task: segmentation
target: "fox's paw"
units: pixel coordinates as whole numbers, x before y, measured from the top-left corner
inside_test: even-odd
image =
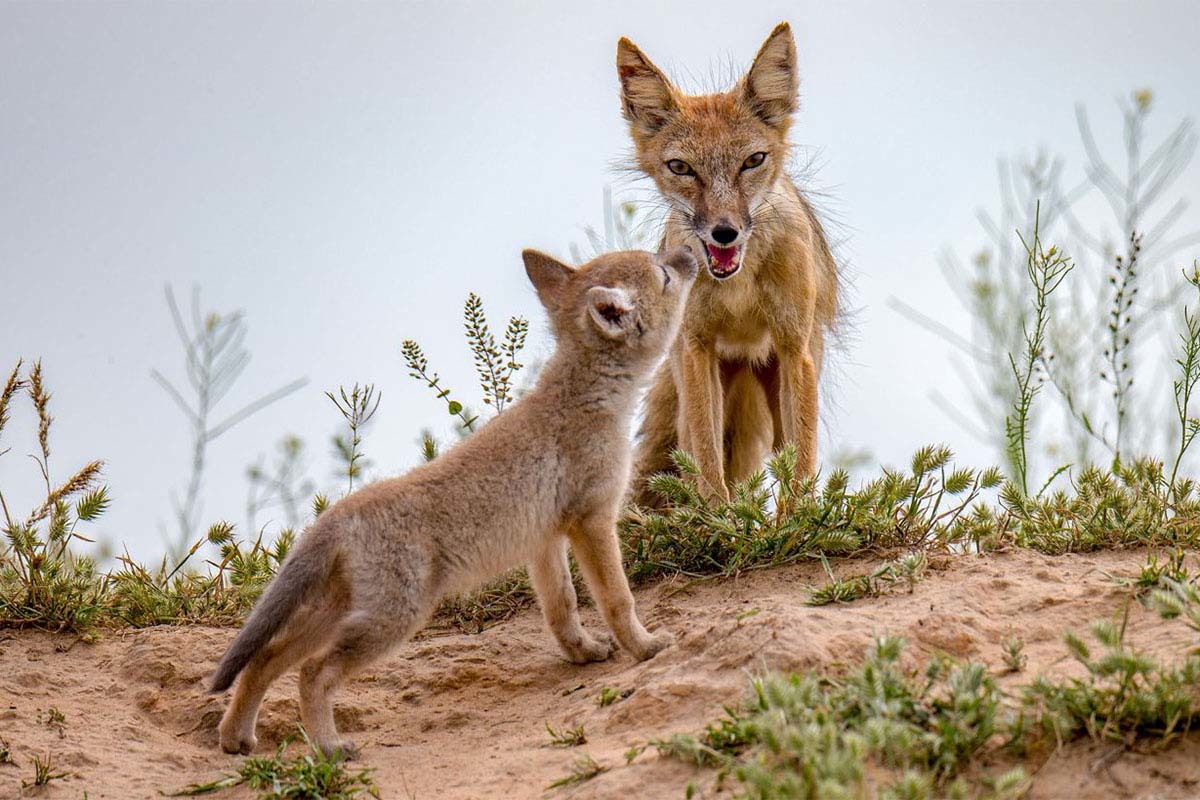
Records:
[[[355,742],[348,740],[340,739],[335,741],[326,743],[319,743],[318,746],[322,752],[328,758],[335,761],[347,761],[357,759],[361,751]]]
[[[642,661],[650,659],[673,643],[675,637],[669,631],[661,631],[648,636],[645,642],[640,643],[631,653],[637,660]]]
[[[583,664],[607,660],[614,652],[615,646],[611,636],[606,633],[602,633],[595,635],[585,633],[581,641],[577,644],[564,644],[564,648],[570,661],[576,664]]]
[[[232,733],[221,732],[220,739],[220,744],[223,751],[230,754],[241,755],[248,755],[252,753],[257,745],[257,738],[252,734],[246,735],[239,732],[230,732]]]

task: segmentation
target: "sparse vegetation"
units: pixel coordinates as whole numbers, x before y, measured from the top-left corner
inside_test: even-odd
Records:
[[[601,765],[590,754],[584,753],[577,756],[569,773],[565,776],[551,783],[546,789],[552,789],[580,784],[590,780],[607,771],[609,767]]]
[[[913,551],[894,559],[885,561],[868,573],[856,575],[849,578],[840,579],[835,576],[825,556],[820,557],[829,577],[829,582],[823,586],[811,591],[807,601],[808,605],[824,605],[832,603],[848,602],[869,596],[879,596],[902,582],[910,592],[918,581],[922,578],[928,564],[927,556],[921,551]]]
[[[1162,748],[1191,729],[1200,717],[1200,646],[1168,659],[1154,657],[1128,644],[1129,605],[1118,620],[1097,620],[1089,630],[1095,646],[1071,631],[1065,635],[1066,650],[1086,671],[1083,678],[1041,676],[1005,695],[982,664],[933,657],[922,669],[903,666],[904,640],[886,637],[876,641],[861,665],[844,673],[821,671],[792,675],[768,675],[753,681],[750,699],[696,735],[680,733],[649,743],[661,753],[714,771],[718,785],[734,776],[749,798],[855,797],[870,793],[882,797],[1020,797],[1030,783],[1022,768],[964,774],[966,765],[1006,760],[1004,754],[1050,753],[1080,736],[1117,743],[1120,748]],[[1200,634],[1200,592],[1195,583],[1166,579],[1151,601],[1165,619],[1181,618]],[[1005,667],[1010,673],[1024,669],[1023,640],[1011,635],[1002,642]]]
[[[243,784],[256,791],[260,800],[352,800],[366,796],[379,798],[380,794],[371,777],[371,769],[351,770],[343,760],[325,755],[303,736],[308,751],[293,758],[285,758],[285,750],[292,741],[291,737],[282,742],[273,756],[246,758],[235,773],[211,782],[191,785],[183,789],[165,794],[174,797],[203,795],[232,788]]]
[[[1126,743],[1149,738],[1161,746],[1190,728],[1198,715],[1196,687],[1200,672],[1200,659],[1188,658],[1178,665],[1166,664],[1126,644],[1127,612],[1119,622],[1104,620],[1092,624],[1090,633],[1101,650],[1097,653],[1082,637],[1071,632],[1065,641],[1074,659],[1086,669],[1086,678],[1062,681],[1041,677],[1025,688],[1023,699],[1033,716],[1056,742],[1068,740],[1083,732],[1095,739],[1106,739]]]
[[[587,743],[587,737],[583,724],[570,728],[556,729],[546,722],[546,729],[551,741],[551,745],[557,747],[574,747]]]
[[[52,781],[67,777],[69,773],[55,770],[52,755],[48,753],[43,757],[39,755],[34,755],[32,761],[34,771],[33,778],[28,781],[22,781],[22,788],[47,786]]]
[[[901,667],[904,640],[884,637],[870,649],[863,664],[846,674],[772,675],[753,681],[751,701],[707,728],[700,737],[679,734],[655,743],[661,753],[705,767],[717,767],[719,781],[732,774],[751,798],[852,797],[867,795],[872,787],[878,796],[903,797],[968,796],[966,783],[956,778],[973,756],[982,750],[1001,727],[1001,693],[983,665],[934,659],[919,673]],[[1014,771],[995,779],[995,797],[1018,797],[1026,782],[1024,773]],[[891,777],[873,784],[867,769],[868,759],[877,762]]]
[[[633,693],[633,689],[621,689],[609,686],[604,686],[601,690],[597,698],[597,704],[601,707],[606,707],[611,705],[620,700],[627,698]]]
[[[1004,666],[1008,672],[1019,672],[1023,670],[1027,661],[1027,657],[1024,652],[1025,642],[1019,635],[1011,634],[1004,638],[1002,642]]]
[[[1157,452],[1179,433],[1154,396],[1168,362],[1157,339],[1172,325],[1182,300],[1176,287],[1183,254],[1200,242],[1193,215],[1188,223],[1188,199],[1178,188],[1199,142],[1192,119],[1182,119],[1157,141],[1150,141],[1148,125],[1156,102],[1152,91],[1140,88],[1119,100],[1124,152],[1102,153],[1085,107],[1075,109],[1082,154],[1079,179],[1069,177],[1068,160],[1039,151],[1034,157],[999,161],[999,209],[978,211],[984,242],[967,265],[950,255],[942,262],[947,281],[972,319],[970,331],[955,331],[900,300],[893,302],[904,314],[954,346],[966,360],[956,366],[975,408],[966,410],[937,389],[933,397],[940,409],[978,439],[992,444],[1008,475],[1020,483],[1022,465],[1014,462],[1011,433],[1003,424],[1020,400],[1022,386],[1013,383],[1010,356],[1025,350],[1025,334],[1034,330],[1038,306],[1035,287],[1024,277],[1027,255],[1012,230],[1030,241],[1036,231],[1057,243],[1056,255],[1067,255],[1076,266],[1070,282],[1051,302],[1035,385],[1045,380],[1048,392],[1038,421],[1030,419],[1039,446],[1028,454],[1027,470],[1034,460],[1081,465],[1127,461],[1135,454]]]

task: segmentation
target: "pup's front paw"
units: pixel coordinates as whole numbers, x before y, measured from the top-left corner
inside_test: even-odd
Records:
[[[568,646],[564,644],[569,660],[576,664],[582,664],[607,660],[613,653],[615,648],[612,638],[607,634],[602,633],[597,635],[585,634],[579,643]]]
[[[650,635],[645,642],[639,644],[637,648],[631,653],[637,660],[642,661],[650,659],[673,643],[675,637],[669,632],[664,630]]]
[[[242,755],[250,755],[257,746],[257,738],[252,734],[247,735],[237,731],[224,732],[223,730],[220,734],[220,745],[223,751],[229,754]]]

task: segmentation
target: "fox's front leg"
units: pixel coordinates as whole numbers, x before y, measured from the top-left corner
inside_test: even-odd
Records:
[[[581,520],[571,531],[571,541],[579,568],[606,622],[622,647],[638,660],[650,659],[674,640],[669,632],[649,633],[637,616],[634,601],[623,566],[616,529],[616,512],[610,513],[597,513]]]
[[[567,537],[555,535],[544,547],[542,551],[529,565],[529,574],[549,629],[559,643],[570,661],[580,664],[607,659],[613,651],[613,643],[608,636],[596,637],[584,630],[579,619],[576,594],[570,574],[567,553]]]
[[[683,342],[679,362],[680,443],[696,460],[701,476],[701,492],[720,498],[728,498],[724,473],[723,401],[719,359],[713,346],[699,343]]]
[[[817,470],[818,374],[816,364],[807,347],[782,348],[778,354],[780,371],[780,406],[784,443],[795,444],[797,455],[797,465],[800,475],[811,475]]]

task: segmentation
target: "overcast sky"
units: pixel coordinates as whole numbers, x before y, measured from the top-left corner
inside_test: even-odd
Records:
[[[149,376],[153,366],[182,383],[181,353],[162,294],[168,283],[184,296],[199,284],[206,309],[246,312],[252,362],[228,401],[228,410],[298,376],[309,385],[213,443],[203,517],[244,522],[245,466],[289,432],[308,442],[310,474],[324,487],[336,488],[328,440],[340,419],[322,392],[341,383],[375,382],[384,398],[365,444],[378,476],[415,464],[419,428],[450,431],[443,410],[426,389],[408,378],[398,351],[402,338],[418,339],[447,384],[470,401],[478,396],[460,326],[461,304],[469,291],[480,292],[497,327],[512,313],[530,317],[532,355],[546,352],[546,324],[520,265],[519,251],[531,245],[563,255],[602,219],[602,188],[638,196],[611,167],[627,147],[613,62],[617,37],[628,35],[661,66],[682,77],[745,66],[774,23],[790,19],[797,38],[803,98],[794,136],[821,165],[815,181],[847,239],[842,252],[853,268],[857,331],[851,352],[839,358],[824,451],[867,448],[884,464],[902,463],[920,443],[946,441],[971,463],[991,462],[994,455],[930,403],[933,387],[961,399],[946,346],[888,306],[895,296],[959,329],[967,324],[936,264],[947,246],[969,254],[980,240],[975,210],[996,204],[996,158],[1047,147],[1066,156],[1071,174],[1082,176],[1073,104],[1086,103],[1103,146],[1120,146],[1120,118],[1114,99],[1144,85],[1155,89],[1151,141],[1200,109],[1200,25],[1194,3],[826,2],[384,3],[0,3],[0,366],[42,357],[56,413],[52,469],[61,478],[86,459],[103,458],[115,505],[98,531],[147,558],[161,551],[160,529],[171,520],[167,493],[187,480],[188,430],[178,410]],[[23,406],[0,442],[0,484],[11,504],[32,505],[32,424]],[[1194,163],[1179,186],[1194,197],[1200,174]]]

